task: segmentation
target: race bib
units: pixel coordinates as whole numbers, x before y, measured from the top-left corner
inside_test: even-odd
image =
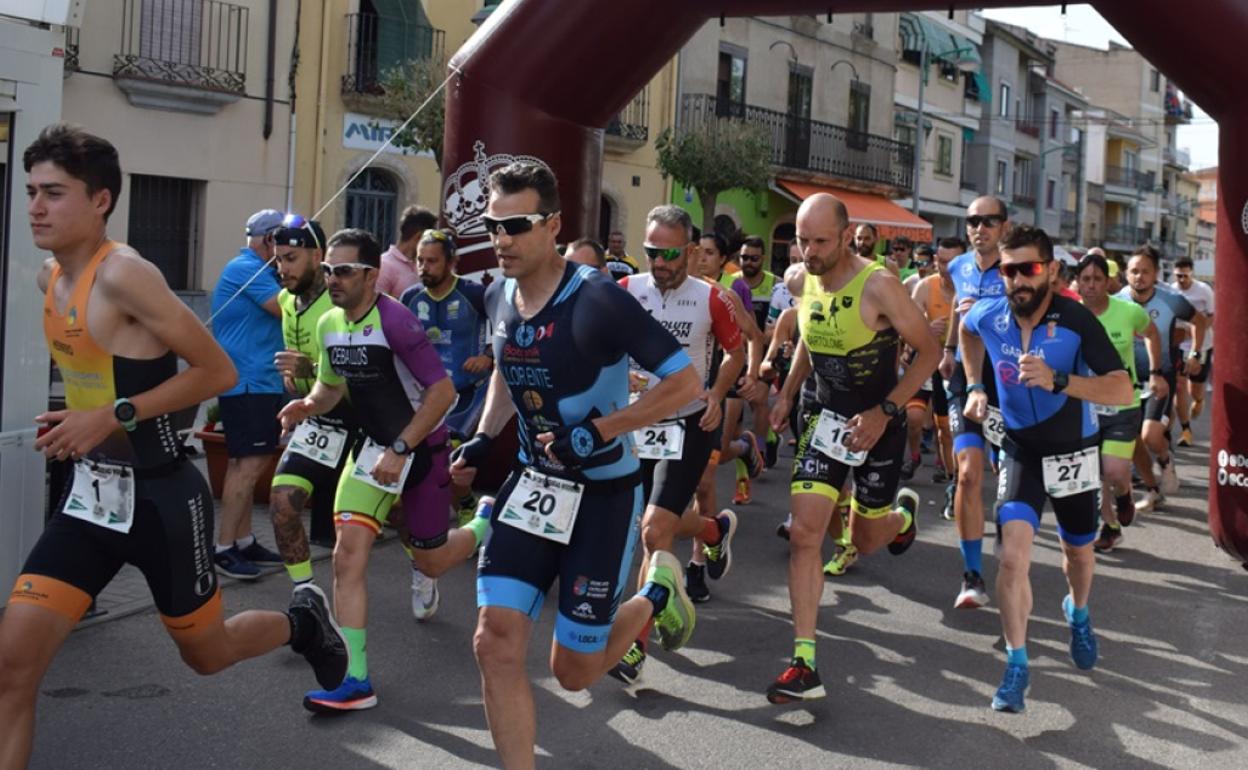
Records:
[[[634,441],[637,448],[637,454],[640,459],[655,460],[681,460],[683,453],[683,444],[685,436],[684,424],[680,421],[658,423],[634,432]]]
[[[129,532],[133,523],[134,501],[134,481],[132,469],[126,466],[112,465],[85,460],[75,462],[73,484],[63,511],[66,515],[124,534]]]
[[[811,442],[812,447],[826,456],[836,461],[852,467],[860,466],[865,462],[867,455],[866,451],[854,452],[848,449],[846,445],[852,433],[847,427],[845,417],[826,409],[822,409]]]
[[[583,484],[541,474],[531,469],[526,469],[510,495],[506,505],[498,517],[498,521],[531,534],[566,545],[570,540],[584,489]]]
[[[1000,408],[989,405],[987,408],[987,413],[983,425],[983,432],[986,439],[994,446],[1000,448],[1005,434],[1005,424]]]
[[[404,483],[412,466],[413,456],[410,452],[405,456],[403,468],[398,479],[394,484],[387,485],[379,483],[372,475],[372,471],[378,460],[387,448],[369,438],[359,452],[352,470],[352,478],[390,494],[397,495],[401,494]]]
[[[1079,452],[1070,454],[1046,456],[1042,459],[1043,479],[1046,493],[1051,497],[1058,498],[1071,496],[1101,488],[1099,456],[1098,447],[1090,447]]]
[[[317,463],[332,468],[336,468],[342,456],[349,435],[345,428],[325,424],[313,419],[308,419],[299,424],[292,436],[287,447],[287,451],[303,456]]]

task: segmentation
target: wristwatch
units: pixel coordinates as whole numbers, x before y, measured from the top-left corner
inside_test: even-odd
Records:
[[[894,403],[886,399],[880,403],[880,407],[882,411],[887,417],[891,418],[897,415],[899,411],[899,407]]]
[[[1195,350],[1190,353],[1189,358],[1195,360],[1199,363],[1204,364],[1204,353],[1201,351],[1195,351]]]
[[[1052,393],[1056,394],[1060,393],[1068,386],[1069,380],[1069,375],[1064,372],[1054,372],[1053,377],[1053,382]]]
[[[125,398],[118,398],[114,404],[114,415],[125,431],[132,432],[137,429],[137,409],[129,399]]]
[[[1153,369],[1149,371],[1150,376],[1154,376],[1165,377],[1165,372],[1161,369]]]
[[[392,444],[390,448],[396,455],[403,456],[409,453],[411,449],[407,443],[401,438],[397,438]]]

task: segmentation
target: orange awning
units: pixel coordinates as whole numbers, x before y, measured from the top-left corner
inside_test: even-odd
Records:
[[[933,229],[931,224],[883,196],[777,178],[776,182],[793,195],[802,200],[816,193],[825,192],[834,195],[844,203],[848,211],[850,223],[869,223],[875,226],[880,237],[885,239],[906,236],[916,243],[932,242]]]

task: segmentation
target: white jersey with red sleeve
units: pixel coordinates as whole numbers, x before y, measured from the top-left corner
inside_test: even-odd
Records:
[[[674,290],[663,292],[656,287],[651,274],[640,274],[621,279],[619,283],[666,329],[678,340],[689,357],[702,383],[708,387],[717,345],[727,352],[736,351],[743,343],[743,336],[734,316],[732,306],[724,288],[701,279],[689,276]],[[684,417],[705,409],[707,403],[700,397],[679,410],[673,417]],[[647,389],[658,384],[657,378],[651,378]]]

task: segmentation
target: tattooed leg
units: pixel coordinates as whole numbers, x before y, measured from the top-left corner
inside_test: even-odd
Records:
[[[296,564],[310,560],[310,548],[300,515],[310,495],[304,490],[298,487],[284,486],[272,489],[272,520],[277,548],[286,564]]]

